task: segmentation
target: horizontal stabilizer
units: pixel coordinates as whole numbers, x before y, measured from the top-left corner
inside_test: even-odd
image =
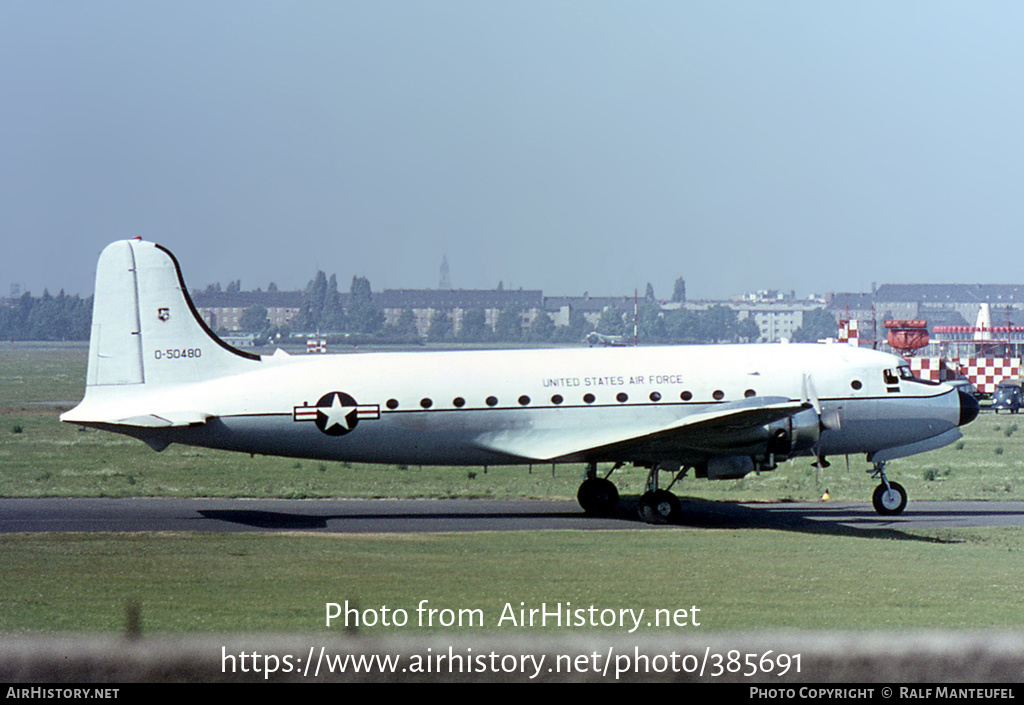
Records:
[[[131,417],[112,422],[119,425],[156,428],[184,427],[202,425],[213,415],[196,412],[175,412],[171,413],[153,414]]]
[[[206,413],[190,411],[180,411],[138,415],[127,417],[112,416],[108,413],[92,414],[83,415],[76,409],[62,415],[61,420],[66,422],[88,424],[102,424],[154,429],[196,426],[205,424],[214,415]]]
[[[504,431],[484,434],[477,439],[477,444],[486,449],[527,460],[541,462],[581,458],[596,451],[607,453],[653,443],[670,444],[679,448],[716,446],[720,443],[727,444],[732,434],[739,430],[763,426],[793,415],[811,407],[807,402],[793,401],[780,397],[753,397],[739,401],[722,405],[711,411],[693,414],[666,426],[581,429],[569,431],[565,429],[536,429]]]

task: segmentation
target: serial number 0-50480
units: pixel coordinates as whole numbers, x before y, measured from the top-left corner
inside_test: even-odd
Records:
[[[155,350],[154,355],[156,360],[162,360],[195,358],[199,358],[203,355],[201,348],[189,348],[185,349],[173,349]]]

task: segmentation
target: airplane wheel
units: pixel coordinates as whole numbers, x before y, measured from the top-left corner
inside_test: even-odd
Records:
[[[884,483],[879,485],[874,491],[872,499],[873,505],[877,513],[881,515],[897,515],[901,513],[907,505],[908,497],[906,490],[900,484],[890,481],[888,491]]]
[[[681,512],[681,506],[677,497],[667,490],[658,490],[651,492],[647,492],[640,499],[639,511],[641,519],[650,524],[674,523],[679,519]]]
[[[597,478],[584,480],[579,489],[577,496],[578,501],[585,513],[595,515],[608,515],[614,510],[618,502],[618,490],[610,480]]]

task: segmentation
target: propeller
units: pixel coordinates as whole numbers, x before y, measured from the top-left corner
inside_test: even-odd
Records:
[[[821,430],[841,430],[841,423],[840,408],[824,411],[816,392],[811,374],[803,374],[802,397],[801,402],[810,403],[818,417]]]
[[[818,418],[819,431],[832,430],[839,430],[841,426],[840,408],[824,411],[815,389],[811,375],[804,373],[802,383],[802,402],[809,403],[814,410]],[[821,469],[829,467],[830,463],[819,453],[818,445],[816,442],[812,449],[815,459],[814,467]]]

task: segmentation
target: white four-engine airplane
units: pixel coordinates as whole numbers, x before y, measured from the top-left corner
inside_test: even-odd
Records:
[[[159,451],[174,443],[268,455],[392,464],[477,465],[580,463],[587,467],[577,498],[587,513],[609,513],[619,501],[615,484],[597,473],[598,463],[631,464],[650,470],[639,510],[647,521],[671,521],[680,513],[679,500],[658,482],[662,471],[677,479],[691,469],[698,478],[727,479],[773,469],[786,458],[865,454],[880,482],[872,498],[879,514],[899,514],[907,504],[906,490],[885,475],[887,461],[942,447],[961,437],[958,428],[978,416],[977,401],[947,385],[914,379],[901,357],[842,344],[784,344],[387,353],[292,357],[280,351],[263,357],[228,346],[207,328],[190,300],[176,257],[160,245],[136,239],[116,242],[105,248],[98,262],[85,398],[61,420],[133,436]]]

